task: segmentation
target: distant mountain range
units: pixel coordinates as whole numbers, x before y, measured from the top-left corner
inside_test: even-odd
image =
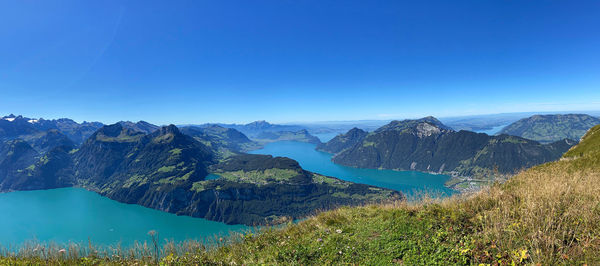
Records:
[[[330,141],[316,148],[335,154],[332,160],[336,163],[349,166],[367,168],[378,168],[404,170],[413,170],[467,176],[489,176],[495,173],[504,174],[513,174],[522,169],[546,162],[556,160],[577,141],[566,139],[549,144],[541,144],[535,141],[519,137],[506,135],[494,136],[462,130],[457,132],[433,117],[427,117],[422,119],[412,120],[394,121],[370,133],[354,129],[343,135],[338,136]]]
[[[122,121],[112,125],[95,122],[78,123],[68,119],[46,120],[11,115],[0,118],[0,191],[47,189],[72,186],[84,187],[121,202],[132,203],[173,213],[205,218],[228,223],[265,224],[303,217],[318,209],[327,209],[342,205],[360,204],[403,198],[399,192],[344,181],[303,170],[296,161],[287,158],[245,154],[250,150],[258,148],[269,142],[284,140],[302,141],[317,144],[317,149],[335,154],[332,159],[335,163],[354,167],[420,171],[448,174],[460,179],[452,184],[489,181],[500,175],[511,175],[525,168],[557,159],[578,141],[562,137],[580,137],[582,129],[594,123],[600,123],[596,118],[584,115],[535,116],[516,122],[504,130],[512,134],[561,140],[543,144],[523,137],[504,134],[495,136],[463,130],[457,131],[433,117],[411,120],[393,121],[369,132],[355,127],[323,144],[302,126],[276,125],[261,121],[243,125],[211,124],[177,127],[172,125],[161,127],[143,121],[135,122]]]
[[[186,126],[181,128],[181,132],[192,137],[198,141],[209,147],[214,151],[218,158],[226,158],[232,155],[262,147],[258,143],[249,139],[246,135],[235,129],[227,128],[217,125],[206,125],[204,126]]]
[[[0,118],[0,140],[8,140],[20,138],[33,138],[50,130],[57,130],[75,143],[80,144],[98,129],[104,125],[98,122],[84,122],[80,124],[70,119],[65,118],[53,120],[37,119],[28,118],[21,116],[16,116],[11,114],[11,115]]]
[[[217,126],[224,128],[234,129],[241,132],[252,140],[255,141],[261,145],[271,142],[282,141],[296,141],[317,144],[321,143],[319,139],[309,133],[306,127],[298,125],[281,125],[269,123],[263,120],[264,121],[257,121],[246,124],[213,124],[193,125],[185,126],[183,127],[206,128]]]
[[[264,143],[280,141],[294,141],[310,143],[315,144],[320,144],[321,142],[319,138],[312,135],[305,129],[297,131],[275,131],[277,132],[267,131],[263,132],[255,136],[255,140],[259,142]]]
[[[596,125],[600,124],[600,118],[595,117],[585,114],[557,114],[553,115],[536,115],[526,118],[521,119],[503,128],[498,134],[507,134],[521,137],[545,143],[553,142],[562,139],[566,138],[578,140],[591,128]]]
[[[5,117],[0,125],[3,130],[3,139],[0,143],[0,191],[47,189],[72,186],[83,187],[120,202],[136,204],[181,215],[186,215],[234,224],[240,223],[250,225],[282,222],[303,217],[321,209],[330,209],[340,205],[351,205],[402,199],[400,192],[345,181],[305,171],[293,160],[287,158],[245,154],[242,152],[256,144],[239,131],[218,126],[178,128],[174,126],[159,127],[145,122],[121,122],[111,125],[101,126],[80,144],[70,139],[61,129],[51,128],[46,131],[21,117]],[[84,126],[73,122],[73,128],[79,128]],[[210,177],[209,173],[217,174],[217,178]]]
[[[215,124],[227,128],[232,128],[237,130],[243,133],[250,138],[254,138],[263,133],[268,132],[274,132],[287,131],[291,132],[300,131],[306,128],[301,126],[295,125],[286,125],[272,124],[263,120],[261,121],[257,121],[246,124]]]

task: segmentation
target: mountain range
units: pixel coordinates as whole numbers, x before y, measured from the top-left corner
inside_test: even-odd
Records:
[[[272,124],[263,120],[261,121],[256,121],[246,124],[224,124],[220,123],[214,124],[190,125],[181,126],[184,128],[206,128],[217,127],[233,129],[242,133],[250,139],[255,142],[255,145],[250,145],[247,149],[256,149],[270,142],[283,141],[296,141],[316,144],[320,144],[321,142],[318,137],[316,137],[310,134],[306,126],[298,125],[288,125]]]
[[[8,140],[20,138],[33,138],[50,130],[57,130],[63,134],[76,144],[80,144],[98,129],[104,125],[98,122],[88,122],[78,123],[70,119],[65,118],[52,120],[46,120],[42,118],[36,119],[28,118],[11,114],[0,118],[0,140]]]
[[[495,175],[514,174],[522,169],[546,162],[556,160],[577,141],[565,139],[548,144],[540,144],[539,142],[519,137],[506,135],[492,136],[485,134],[462,130],[457,132],[433,117],[426,117],[421,119],[413,120],[393,121],[370,133],[365,132],[359,129],[354,129],[345,134],[340,135],[324,144],[317,146],[317,149],[335,154],[332,159],[335,163],[354,167],[391,169],[400,170],[411,170],[449,174],[454,176],[488,178]]]
[[[402,199],[402,195],[396,191],[343,181],[336,178],[324,176],[303,170],[296,161],[287,158],[245,154],[244,150],[255,144],[239,131],[216,126],[201,128],[188,127],[181,130],[174,125],[159,127],[143,122],[120,122],[115,124],[102,126],[94,132],[81,144],[72,141],[58,129],[50,129],[34,141],[28,141],[18,137],[40,134],[41,130],[11,135],[11,139],[0,142],[0,191],[48,189],[73,186],[82,187],[121,202],[140,205],[181,215],[186,215],[234,224],[245,224],[250,225],[282,222],[303,217],[317,210],[329,209],[342,205],[351,205]],[[12,121],[5,119],[6,123],[21,122],[16,117]],[[208,178],[211,173],[217,177]]]

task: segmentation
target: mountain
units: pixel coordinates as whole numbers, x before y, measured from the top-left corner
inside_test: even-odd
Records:
[[[435,118],[427,117],[422,119],[414,120],[394,121],[365,136],[362,140],[349,147],[345,147],[331,159],[336,163],[354,167],[425,171],[429,172],[444,173],[463,176],[485,176],[496,172],[500,174],[513,174],[522,169],[546,162],[556,160],[575,143],[575,141],[563,140],[544,145],[537,142],[519,137],[506,135],[494,136],[466,131],[455,131],[445,126]]]
[[[287,158],[234,153],[222,158],[213,147],[233,145],[240,145],[249,141],[243,134],[235,130],[216,127],[186,129],[192,136],[184,134],[174,125],[161,127],[148,135],[124,122],[101,127],[75,150],[71,142],[64,143],[64,138],[48,138],[57,142],[46,146],[47,152],[37,150],[24,140],[10,140],[0,144],[0,191],[44,189],[61,187],[76,186],[95,191],[102,195],[121,202],[140,205],[177,214],[203,218],[232,224],[241,223],[249,225],[275,223],[301,218],[321,209],[329,209],[342,205],[350,205],[402,199],[402,195],[391,190],[347,182],[334,178],[316,174],[303,170],[296,161]],[[206,178],[210,173],[218,174],[220,178]]]
[[[52,130],[56,130],[68,138],[77,145],[82,143],[104,124],[97,122],[88,122],[78,123],[70,119],[63,118],[54,120],[36,119],[28,118],[11,114],[11,115],[0,118],[0,141],[7,140],[31,138],[38,134]]]
[[[191,198],[198,201],[195,205],[207,210],[201,209],[205,218],[231,223],[259,224],[272,223],[279,223],[304,217],[322,209],[330,209],[343,205],[351,205],[398,200],[402,200],[402,195],[398,192],[366,185],[353,183],[317,174],[303,170],[296,161],[288,158],[265,155],[252,155],[246,154],[231,157],[227,160],[215,166],[216,172],[220,177],[216,179],[200,181],[195,183],[192,189],[198,193]]]
[[[24,181],[21,177],[23,172],[31,168],[30,166],[35,164],[38,154],[29,144],[22,140],[14,140],[12,141],[8,141],[0,145],[0,189],[7,191],[21,189],[26,190],[30,186],[23,185]]]
[[[9,140],[18,138],[19,136],[32,134],[42,131],[34,126],[33,122],[28,122],[33,120],[27,119],[20,116],[16,116],[12,114],[7,116],[0,118],[0,140]]]
[[[264,132],[292,131],[298,131],[306,128],[298,125],[286,125],[272,124],[263,120],[261,121],[256,121],[246,124],[212,124],[198,125],[201,127],[205,127],[209,125],[217,125],[222,127],[235,129],[241,132],[247,136],[251,139],[260,134]]]
[[[258,135],[264,132],[292,131],[298,131],[304,129],[303,127],[295,125],[284,125],[272,124],[263,120],[261,121],[257,121],[246,124],[218,124],[221,126],[229,128],[233,128],[243,133],[251,138],[253,138]]]
[[[501,113],[497,114],[475,115],[455,117],[445,117],[440,119],[444,124],[450,127],[456,131],[464,130],[477,132],[488,131],[495,129],[500,129],[503,127],[520,119],[536,114],[531,112],[519,112],[517,113]]]
[[[266,143],[280,141],[296,141],[309,143],[316,144],[320,144],[321,142],[318,137],[312,135],[305,129],[297,131],[268,131],[262,132],[254,137],[254,141],[255,140],[260,143]]]
[[[250,139],[258,143],[258,144],[248,148],[246,150],[259,148],[260,146],[270,142],[281,141],[296,141],[317,144],[321,143],[318,138],[310,134],[304,126],[294,125],[281,125],[269,123],[263,120],[264,121],[257,121],[246,124],[209,124],[185,126],[182,128],[208,128],[216,126],[226,128],[234,129],[242,133]]]
[[[590,163],[580,167],[585,168],[592,167],[596,167],[600,170],[600,123],[587,131],[585,135],[581,138],[580,143],[568,150],[563,156],[564,159],[573,160],[580,158],[582,158]]]
[[[548,143],[567,138],[578,140],[592,127],[600,123],[600,119],[586,114],[556,114],[554,115],[536,115],[519,120],[503,128],[499,133],[517,136],[538,141],[544,143]]]
[[[199,126],[186,126],[181,128],[181,132],[185,134],[193,137],[198,141],[208,146],[221,158],[225,158],[231,155],[259,148],[259,144],[249,139],[246,135],[235,129],[222,127],[214,124]]]
[[[431,116],[430,116],[415,120],[404,120],[400,121],[396,120],[390,122],[390,123],[379,128],[374,131],[376,133],[386,131],[402,131],[400,132],[409,131],[417,131],[414,133],[420,136],[424,135],[428,136],[432,134],[438,134],[443,131],[445,132],[453,130],[451,128],[446,126],[436,118]]]
[[[28,143],[37,151],[42,154],[47,152],[59,146],[63,146],[74,147],[75,143],[70,139],[59,131],[55,129],[51,129],[44,132],[40,132],[28,135],[21,136],[19,139],[24,140]]]
[[[136,131],[142,132],[146,134],[149,134],[159,129],[160,127],[149,123],[144,121],[139,121],[135,123],[134,123],[130,121],[121,121],[117,123],[121,124],[124,127],[132,129]]]
[[[74,155],[74,167],[76,171],[75,179],[77,184],[96,191],[103,195],[122,202],[139,204],[145,206],[175,212],[165,205],[170,204],[164,199],[160,202],[156,201],[158,196],[191,188],[193,182],[201,180],[208,174],[207,166],[212,163],[212,155],[209,149],[189,136],[183,134],[173,125],[162,128],[148,135],[115,124],[110,126],[105,126],[86,141]]]
[[[68,145],[62,146],[57,146],[43,155],[37,151],[26,142],[22,140],[12,140],[4,143],[0,143],[0,191],[27,190],[48,189],[69,186],[72,184],[72,174],[69,168],[71,163],[69,153],[73,147]]]
[[[361,129],[355,127],[348,131],[347,133],[338,135],[329,141],[325,143],[318,144],[316,148],[318,150],[327,152],[332,153],[338,153],[345,149],[349,148],[355,145],[363,140],[369,133]]]

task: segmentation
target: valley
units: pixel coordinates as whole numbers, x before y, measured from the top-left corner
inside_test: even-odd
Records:
[[[279,0],[181,1],[132,0],[120,1],[0,1],[0,266],[53,266],[308,265],[472,265],[477,266],[600,265],[600,1],[467,1],[463,0],[395,1],[283,1]]]
[[[3,220],[5,230],[0,232],[1,246],[18,246],[32,240],[62,244],[92,242],[100,248],[119,243],[126,247],[149,240],[148,231],[157,232],[162,238],[175,241],[195,241],[211,246],[216,235],[229,239],[240,234],[248,234],[253,226],[286,224],[312,216],[319,211],[366,204],[420,203],[424,199],[444,200],[460,193],[472,194],[497,182],[503,183],[523,169],[557,159],[578,142],[567,139],[547,144],[504,134],[493,136],[482,133],[453,130],[432,116],[420,119],[393,121],[369,132],[358,128],[353,128],[342,134],[331,133],[311,134],[305,129],[288,132],[289,126],[282,127],[264,122],[251,124],[253,137],[248,137],[237,129],[214,124],[198,126],[157,126],[144,122],[121,122],[100,127],[80,144],[63,133],[66,129],[59,127],[27,131],[15,124],[4,125],[5,138],[0,147],[0,187],[5,193],[0,195],[0,211],[15,213],[18,207],[30,210]],[[127,220],[98,219],[98,214],[117,211],[120,217],[133,217]],[[8,116],[2,119],[9,122],[26,120],[25,128],[34,124],[29,118]],[[51,205],[68,206],[59,210],[60,217],[72,217],[60,224]],[[48,225],[41,226],[33,221],[32,216],[42,218]],[[74,199],[79,203],[69,207],[68,200]],[[49,206],[40,210],[41,200]],[[144,221],[134,226],[128,221]],[[16,226],[23,229],[17,232],[11,229]],[[274,128],[284,131],[268,131]],[[60,232],[58,238],[52,232]],[[258,125],[266,127],[264,132]]]

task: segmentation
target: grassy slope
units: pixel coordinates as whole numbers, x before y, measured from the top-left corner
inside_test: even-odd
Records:
[[[400,263],[409,265],[418,264],[538,264],[600,264],[600,156],[600,126],[596,126],[584,137],[580,145],[570,150],[563,160],[534,167],[519,174],[503,184],[496,184],[489,189],[467,197],[459,197],[438,202],[430,201],[412,205],[401,203],[389,205],[375,205],[351,208],[347,207],[323,213],[282,229],[269,229],[257,235],[249,234],[232,239],[232,243],[206,251],[200,247],[189,252],[163,251],[162,263],[169,264],[316,264],[372,264],[376,265]],[[0,264],[41,262],[66,263],[75,261],[64,260],[18,259],[8,257],[0,260]],[[117,260],[112,263],[138,263],[140,260]],[[107,258],[95,261],[111,263]],[[89,258],[81,258],[78,263]]]

